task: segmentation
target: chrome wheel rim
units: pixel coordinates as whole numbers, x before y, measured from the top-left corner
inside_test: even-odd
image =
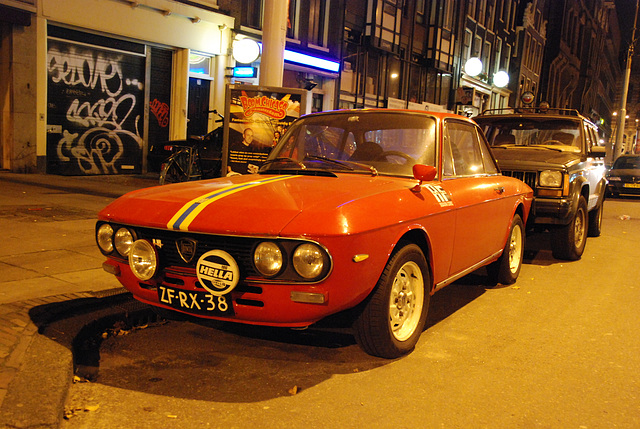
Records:
[[[575,221],[574,228],[575,246],[578,250],[582,245],[585,239],[585,214],[583,210],[578,210]]]
[[[509,243],[509,255],[508,253],[510,271],[515,274],[518,270],[520,266],[523,252],[523,239],[522,230],[518,224],[513,229],[511,235]]]
[[[423,309],[424,299],[424,282],[422,272],[419,267],[415,262],[409,261],[402,266],[395,276],[391,290],[389,306],[389,321],[392,333],[395,339],[399,341],[404,341],[411,337],[415,331],[419,323]]]

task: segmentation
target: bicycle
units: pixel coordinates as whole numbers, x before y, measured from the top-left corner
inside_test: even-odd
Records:
[[[159,179],[159,185],[220,177],[222,155],[223,127],[219,127],[203,136],[190,136],[184,143],[178,144],[172,144],[172,153],[162,164]],[[220,118],[215,121],[216,123],[223,122],[224,117],[215,110],[209,112],[217,114]]]

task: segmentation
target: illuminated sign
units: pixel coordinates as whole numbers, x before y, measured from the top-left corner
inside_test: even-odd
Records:
[[[233,67],[233,77],[240,78],[253,78],[257,77],[257,68],[255,67],[243,66]]]

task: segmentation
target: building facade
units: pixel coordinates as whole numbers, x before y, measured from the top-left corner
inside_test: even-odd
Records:
[[[618,61],[619,37],[614,0],[144,0],[0,0],[0,163],[0,170],[70,175],[139,173],[148,171],[146,156],[151,143],[205,133],[216,127],[211,110],[224,111],[227,83],[259,84],[265,70],[260,57],[241,60],[234,49],[247,40],[259,43],[274,27],[265,17],[265,6],[282,5],[286,13],[282,86],[309,90],[302,112],[365,107],[453,111],[470,117],[487,109],[519,106],[546,101],[553,106],[579,109],[601,125],[603,138],[610,134],[621,72]],[[250,73],[235,75],[238,65]]]

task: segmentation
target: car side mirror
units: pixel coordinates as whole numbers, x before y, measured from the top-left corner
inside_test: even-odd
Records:
[[[432,181],[436,177],[437,173],[437,169],[433,166],[421,164],[415,164],[413,167],[413,174],[415,179],[419,180],[419,184],[412,188],[413,191],[419,192],[421,184],[425,181]]]

